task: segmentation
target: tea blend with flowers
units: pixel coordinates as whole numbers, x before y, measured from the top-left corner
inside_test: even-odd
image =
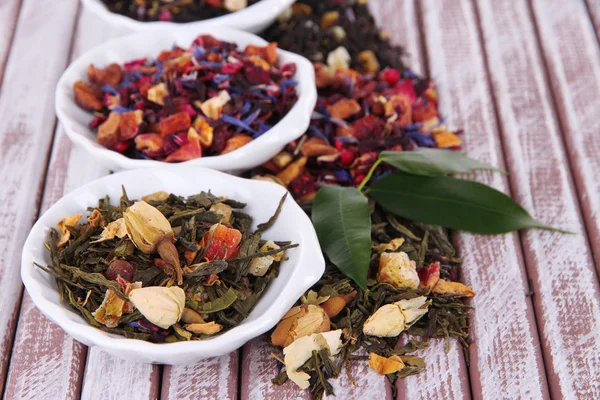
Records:
[[[154,21],[176,22],[181,23],[198,21],[222,16],[234,12],[241,10],[256,3],[261,0],[101,0],[111,12],[117,13],[139,21],[147,22]]]
[[[100,200],[96,208],[89,208],[86,222],[79,224],[82,214],[65,217],[51,231],[49,241],[45,245],[50,252],[52,265],[37,266],[54,277],[63,298],[91,325],[111,333],[159,343],[205,339],[236,326],[251,312],[271,279],[276,278],[286,250],[298,246],[290,243],[262,239],[262,233],[275,222],[283,206],[284,196],[273,216],[255,231],[251,231],[252,217],[242,211],[246,204],[204,192],[185,198],[164,192],[153,193],[137,201],[129,200],[124,190],[118,205],[111,205],[108,197]]]
[[[266,132],[286,115],[298,99],[294,77],[296,69],[295,63],[279,65],[276,42],[264,47],[249,45],[244,50],[238,49],[236,44],[220,41],[209,35],[201,35],[186,49],[179,47],[163,51],[155,59],[147,58],[133,60],[123,65],[111,64],[102,68],[91,65],[88,70],[88,82],[78,81],[73,85],[75,100],[80,107],[95,114],[89,126],[97,130],[97,143],[135,159],[150,159],[168,162],[181,162],[201,157],[225,154],[238,149]]]
[[[351,66],[361,71],[375,73],[386,67],[404,70],[402,60],[403,52],[401,48],[390,43],[387,34],[377,27],[365,0],[300,0],[280,16],[277,22],[268,28],[262,35],[266,40],[277,42],[281,48],[303,55],[314,62],[326,63],[330,53],[342,46],[348,53]]]

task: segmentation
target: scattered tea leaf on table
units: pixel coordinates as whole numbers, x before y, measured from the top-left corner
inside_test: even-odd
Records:
[[[469,172],[475,170],[491,170],[505,174],[507,174],[505,170],[498,169],[490,165],[468,157],[457,152],[441,149],[420,148],[413,151],[384,151],[380,154],[379,159],[409,174],[427,176],[441,176]]]
[[[359,287],[366,289],[367,272],[369,267],[371,251],[371,221],[368,200],[362,193],[355,188],[347,188],[331,186],[325,186],[318,191],[313,202],[312,218],[322,249],[332,262],[345,274],[354,280]]]
[[[459,230],[482,234],[500,234],[526,228],[536,228],[556,230],[537,221],[523,208],[507,195],[481,183],[447,177],[423,177],[399,173],[393,173],[376,181],[369,189],[369,195],[388,211],[400,216],[413,220]]]

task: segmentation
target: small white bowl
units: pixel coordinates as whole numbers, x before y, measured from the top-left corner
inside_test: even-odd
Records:
[[[106,22],[119,28],[124,32],[131,31],[137,31],[161,27],[173,28],[183,26],[198,29],[204,29],[208,27],[231,27],[246,31],[255,33],[260,32],[276,20],[278,16],[294,3],[297,0],[263,0],[242,10],[219,17],[193,22],[181,23],[157,21],[149,22],[143,22],[109,11],[101,0],[81,0],[85,7]]]
[[[269,43],[257,36],[246,32],[225,28],[202,30],[191,28],[166,30],[162,29],[136,33],[112,40],[87,52],[72,63],[62,75],[57,85],[55,97],[55,107],[58,118],[63,125],[68,136],[75,145],[80,146],[94,159],[114,170],[118,170],[162,166],[168,163],[155,160],[132,159],[96,143],[96,132],[87,126],[93,118],[92,114],[80,108],[74,101],[73,88],[74,83],[80,80],[87,81],[87,68],[91,63],[100,68],[114,62],[121,64],[136,59],[150,56],[155,57],[163,50],[171,48],[174,43],[187,48],[198,35],[209,34],[221,40],[236,43],[242,48],[249,44],[264,46]],[[239,149],[224,155],[204,157],[184,162],[179,164],[199,166],[225,171],[239,171],[253,168],[269,160],[284,148],[287,144],[303,135],[309,127],[311,115],[317,99],[314,69],[311,63],[304,57],[282,50],[278,50],[280,64],[294,62],[298,68],[294,77],[297,82],[298,100],[287,114],[267,132]]]
[[[188,364],[200,359],[224,355],[240,347],[248,341],[271,329],[307,289],[317,282],[324,272],[325,264],[315,231],[309,218],[293,199],[288,195],[277,221],[264,235],[265,239],[286,240],[298,243],[299,247],[287,251],[286,256],[290,258],[281,264],[279,276],[271,281],[252,312],[240,325],[208,340],[158,344],[107,333],[91,326],[65,302],[61,303],[55,280],[50,276],[33,265],[34,261],[43,266],[50,264],[50,255],[43,243],[48,240],[49,231],[65,216],[85,211],[87,207],[96,206],[99,199],[108,194],[114,204],[118,201],[123,184],[130,198],[137,199],[144,195],[161,190],[184,196],[210,190],[216,195],[226,196],[249,204],[245,211],[254,218],[253,229],[272,215],[286,190],[282,187],[270,182],[245,179],[203,168],[178,166],[169,168],[142,169],[122,172],[100,178],[66,195],[41,216],[32,229],[25,243],[22,256],[21,274],[23,282],[32,300],[41,311],[72,337],[89,346],[96,346],[111,354],[125,359],[143,362],[176,365]]]

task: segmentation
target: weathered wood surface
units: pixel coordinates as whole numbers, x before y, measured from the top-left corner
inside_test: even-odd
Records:
[[[572,231],[575,235],[562,235],[558,233],[537,230],[527,231],[521,235],[526,265],[533,295],[533,301],[543,352],[550,393],[553,398],[600,398],[600,383],[597,372],[600,368],[600,289],[585,227],[583,223],[558,121],[528,2],[509,0],[504,1],[486,0],[477,2],[490,76],[499,119],[502,142],[509,172],[513,196],[528,210],[544,223]],[[566,14],[566,1],[554,11]],[[582,44],[570,40],[567,45],[574,49]],[[584,18],[575,20],[574,24],[588,23]],[[549,7],[549,2],[540,2],[540,8]]]
[[[474,288],[477,294],[471,304],[476,307],[472,314],[472,336],[474,343],[469,350],[471,394],[475,399],[510,398],[548,398],[548,393],[535,321],[530,299],[525,295],[529,290],[518,235],[482,236],[461,233],[454,236],[463,262],[462,273],[465,283]],[[451,126],[464,128],[464,150],[472,157],[506,169],[500,143],[493,101],[488,83],[484,58],[482,54],[476,14],[471,1],[444,1],[426,1],[421,3],[428,61],[432,78],[439,82],[439,94],[442,110]],[[500,174],[480,173],[475,176],[478,180],[510,194],[508,180]],[[447,393],[441,392],[431,397],[458,398],[469,395],[468,386],[454,384],[457,392]],[[437,381],[424,375],[422,385]],[[510,305],[511,312],[505,312]]]
[[[3,206],[0,212],[3,228],[0,237],[0,346],[0,385],[4,385],[14,337],[22,290],[19,272],[21,248],[29,230],[37,216],[39,201],[55,122],[53,96],[55,83],[66,66],[70,48],[70,40],[77,8],[77,1],[40,2],[35,0],[23,0],[19,21],[25,21],[16,28],[0,91],[0,192],[0,201]],[[53,43],[46,47],[44,43]],[[1,39],[10,40],[9,36]]]
[[[18,14],[21,4],[21,0],[7,0],[0,3],[0,79],[0,86],[1,86],[4,70],[8,55],[12,42],[14,30],[16,26]]]
[[[600,47],[595,37],[593,27],[587,18],[587,11],[583,3],[552,1],[536,1],[532,3],[543,52],[556,104],[569,159],[593,252],[598,262],[600,258],[600,183],[595,172],[600,170],[600,119],[598,115],[600,108]],[[599,9],[600,2],[596,2]]]
[[[600,186],[594,175],[600,165],[599,124],[594,112],[600,109],[599,0],[546,1],[446,0],[371,0],[371,7],[378,21],[410,55],[406,62],[417,72],[431,75],[437,82],[443,112],[452,126],[466,129],[464,150],[471,156],[511,171],[509,180],[497,174],[476,174],[476,179],[514,196],[541,221],[577,232],[573,237],[541,231],[492,237],[454,235],[464,262],[462,277],[479,294],[473,299],[471,365],[467,367],[460,347],[454,342],[446,354],[444,341],[436,341],[422,353],[429,365],[426,373],[397,382],[398,398],[492,399],[501,398],[600,398],[597,370],[600,365],[600,292],[592,252],[600,261]],[[219,398],[230,399],[310,398],[289,382],[280,389],[269,382],[278,371],[265,335],[252,341],[240,352],[186,366],[164,367],[126,362],[73,341],[38,312],[27,295],[22,296],[19,276],[20,248],[40,206],[43,211],[70,190],[110,172],[93,162],[81,150],[72,148],[61,127],[54,133],[53,88],[69,57],[72,42],[74,56],[116,34],[84,12],[74,33],[78,1],[8,0],[0,3],[0,120],[5,121],[0,129],[0,198],[5,206],[0,215],[8,224],[0,238],[0,374],[6,399],[52,398],[163,399]],[[356,361],[349,372],[356,385],[344,374],[333,384],[338,398],[390,399],[392,391],[386,379],[375,374],[364,361]]]
[[[591,20],[595,28],[596,36],[600,43],[600,0],[586,0],[587,8],[590,15]]]

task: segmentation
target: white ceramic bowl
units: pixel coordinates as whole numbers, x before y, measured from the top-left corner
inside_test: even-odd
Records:
[[[65,303],[60,304],[60,296],[53,278],[33,265],[34,261],[42,266],[50,264],[49,253],[43,244],[48,238],[50,228],[54,227],[63,217],[85,211],[88,206],[97,206],[97,200],[108,194],[113,202],[118,202],[123,184],[130,198],[139,198],[143,195],[162,190],[184,196],[210,190],[217,195],[225,196],[248,203],[245,211],[254,218],[254,226],[267,220],[274,212],[281,197],[286,191],[283,187],[270,182],[245,179],[203,168],[178,166],[167,168],[142,169],[122,172],[100,178],[66,195],[41,216],[32,229],[24,245],[21,270],[22,280],[36,306],[75,339],[89,346],[96,346],[115,356],[135,361],[176,365],[187,364],[203,358],[224,355],[238,348],[251,339],[264,333],[276,325],[282,316],[290,309],[300,296],[323,275],[325,264],[313,226],[305,212],[288,196],[277,221],[263,236],[268,239],[287,240],[298,243],[299,247],[286,251],[288,260],[282,263],[279,276],[270,283],[252,312],[239,326],[209,340],[157,344],[110,334],[89,325]]]
[[[91,50],[74,61],[62,75],[57,85],[55,99],[56,113],[68,136],[76,146],[81,146],[94,159],[114,170],[118,170],[165,165],[163,161],[132,159],[96,143],[96,134],[88,125],[92,118],[92,114],[82,109],[75,103],[73,93],[73,84],[79,80],[87,81],[87,68],[91,64],[101,67],[114,62],[122,64],[131,60],[148,56],[157,56],[162,50],[171,48],[174,43],[187,48],[198,35],[210,34],[221,40],[236,43],[242,48],[250,44],[264,46],[268,43],[254,34],[225,28],[202,30],[191,28],[167,30],[161,29],[136,33],[112,40]],[[306,132],[310,123],[311,114],[316,103],[317,95],[313,65],[305,58],[286,51],[278,50],[280,63],[296,62],[297,70],[294,78],[297,82],[298,99],[296,103],[284,118],[261,136],[235,151],[223,155],[194,159],[180,164],[199,166],[226,171],[238,171],[253,168],[269,160],[284,148],[287,143],[296,139]]]
[[[172,28],[182,26],[190,27],[196,29],[201,29],[218,26],[232,27],[246,31],[255,33],[264,29],[273,22],[276,18],[297,0],[263,0],[242,10],[219,17],[194,22],[184,23],[164,22],[160,21],[150,22],[143,22],[115,13],[110,12],[101,0],[81,0],[86,8],[109,24],[118,27],[122,32],[144,30],[159,27],[165,27]]]

